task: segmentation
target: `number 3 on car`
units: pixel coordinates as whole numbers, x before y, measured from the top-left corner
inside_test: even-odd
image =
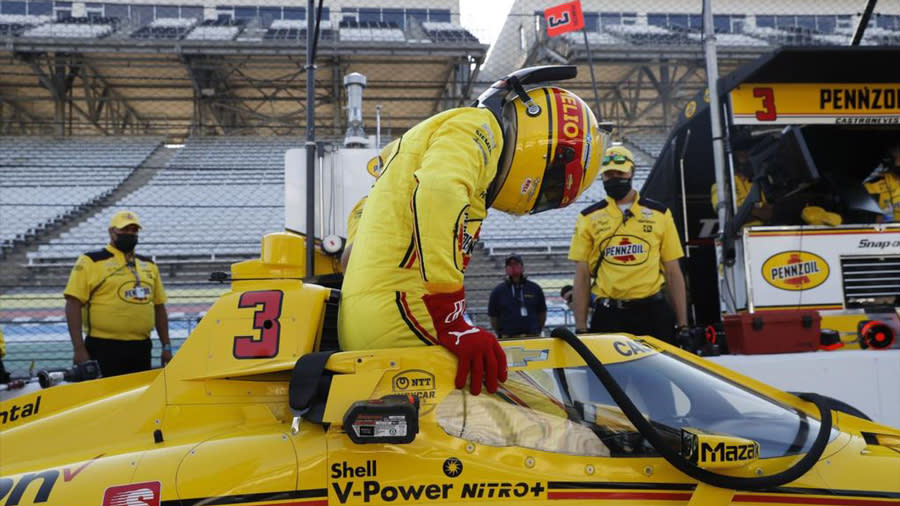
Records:
[[[255,291],[242,293],[238,303],[238,308],[259,308],[254,312],[253,321],[253,328],[259,331],[258,336],[234,336],[233,356],[237,359],[254,359],[275,357],[278,353],[280,337],[280,324],[278,319],[281,314],[283,298],[283,292],[279,290],[271,290],[269,291]]]
[[[760,121],[775,121],[777,118],[777,114],[775,105],[774,92],[773,88],[769,87],[764,87],[762,88],[753,88],[753,96],[757,98],[762,98],[762,104],[763,110],[756,110],[756,119]]]

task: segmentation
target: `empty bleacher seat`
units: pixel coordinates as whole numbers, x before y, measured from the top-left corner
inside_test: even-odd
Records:
[[[307,33],[306,28],[307,24],[307,20],[274,20],[263,36],[263,40],[292,40],[305,42]],[[320,41],[331,41],[335,39],[334,33],[331,23],[327,20],[322,20],[319,27]]]
[[[30,37],[88,38],[102,38],[111,34],[116,28],[118,24],[118,18],[102,17],[89,18],[87,17],[70,17],[58,21],[39,25],[22,33],[23,36]]]
[[[286,150],[304,145],[301,138],[279,137],[237,137],[215,138],[191,138],[175,157],[146,184],[117,202],[112,207],[99,211],[63,236],[28,256],[34,262],[68,258],[83,251],[85,244],[102,244],[105,240],[106,223],[115,210],[128,208],[138,213],[143,227],[140,240],[142,254],[166,257],[197,257],[248,256],[258,253],[259,240],[264,234],[284,229],[284,155]]]
[[[422,27],[433,42],[465,43],[479,43],[478,39],[463,27],[457,24],[444,22],[422,22]]]
[[[639,151],[643,151],[648,153],[654,157],[658,157],[664,146],[667,137],[667,133],[663,131],[654,131],[642,130],[633,133],[629,133],[625,136],[629,142],[637,147]],[[636,156],[641,156],[639,152]],[[649,164],[652,165],[652,159]],[[637,163],[640,165],[640,161]]]
[[[215,20],[205,20],[201,25],[194,28],[183,38],[186,40],[222,40],[220,41],[234,40],[242,31],[245,24],[244,20],[220,19]]]
[[[592,45],[612,45],[621,44],[626,41],[604,31],[599,32],[588,32],[587,34],[589,43]],[[579,32],[570,32],[563,35],[562,38],[571,44],[583,44],[583,35]]]
[[[624,38],[634,44],[644,45],[665,44],[682,44],[690,41],[685,32],[678,30],[672,30],[652,25],[626,25],[608,25],[604,26],[604,30],[618,37]]]
[[[767,46],[770,44],[767,41],[753,36],[741,33],[716,33],[716,44],[723,46]],[[702,42],[702,34],[698,33],[688,33],[688,38],[698,43]]]
[[[17,36],[32,28],[50,21],[50,16],[24,15],[18,15],[2,14],[0,17],[0,36]]]
[[[341,41],[368,41],[391,42],[402,42],[406,40],[403,32],[395,23],[391,22],[371,21],[373,22],[359,22],[351,20],[344,20],[339,25],[339,36]]]
[[[175,40],[183,38],[197,23],[195,19],[191,18],[160,18],[155,20],[148,25],[140,28],[131,34],[131,38],[150,39],[170,39]]]
[[[125,138],[82,138],[0,137],[0,243],[8,243],[40,230],[54,222],[65,218],[74,211],[91,204],[110,193],[126,179],[152,152],[161,141],[156,138],[131,137]]]

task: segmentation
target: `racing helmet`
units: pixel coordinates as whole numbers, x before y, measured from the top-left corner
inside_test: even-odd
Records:
[[[503,129],[504,144],[496,176],[488,190],[487,206],[515,215],[531,214],[567,206],[592,184],[599,172],[601,155],[608,144],[608,129],[601,128],[591,109],[580,97],[569,91],[555,86],[543,85],[542,81],[568,79],[575,76],[575,68],[570,66],[548,66],[523,69],[496,83],[474,105],[488,108],[494,113]],[[526,91],[524,84],[539,85]]]

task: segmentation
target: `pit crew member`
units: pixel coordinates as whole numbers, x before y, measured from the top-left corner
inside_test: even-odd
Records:
[[[686,332],[688,328],[685,283],[679,264],[683,251],[671,212],[663,204],[640,196],[631,186],[634,170],[634,157],[626,147],[615,146],[606,150],[601,171],[607,198],[586,208],[577,216],[574,234],[570,246],[569,259],[575,261],[574,298],[576,330],[598,332],[626,332],[638,335],[647,335],[672,343],[676,332]],[[592,319],[588,328],[587,317],[591,292],[595,296]],[[663,292],[664,287],[674,308],[674,314]]]

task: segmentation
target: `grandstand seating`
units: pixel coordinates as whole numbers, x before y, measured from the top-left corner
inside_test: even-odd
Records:
[[[306,20],[274,20],[271,24],[266,32],[263,36],[263,40],[299,40],[301,31],[305,31],[307,24]],[[324,27],[320,26],[320,34]]]
[[[263,40],[292,40],[305,42],[307,38],[307,20],[274,20],[268,29],[263,35]],[[322,20],[319,27],[319,38],[320,42],[332,42],[337,40],[336,32],[333,28],[331,22],[327,20]]]
[[[91,18],[85,17],[70,17],[55,22],[39,25],[22,33],[23,36],[32,37],[86,38],[102,38],[108,36],[115,30],[118,23],[118,18],[98,17]]]
[[[422,22],[422,27],[430,39],[434,42],[446,43],[447,42],[460,42],[467,43],[472,42],[477,43],[479,42],[477,38],[460,25],[446,22]]]
[[[851,34],[834,33],[832,34],[814,34],[813,37],[823,45],[827,45],[848,46],[852,38]],[[863,44],[872,43],[869,39],[864,38],[862,42]]]
[[[184,37],[185,40],[213,40],[224,41],[233,40],[240,34],[244,27],[245,23],[243,20],[220,19],[218,20],[206,20],[199,26],[197,26]]]
[[[627,134],[626,137],[629,142],[635,145],[638,149],[650,154],[654,157],[658,157],[664,146],[667,137],[667,133],[663,131],[641,131]]]
[[[879,27],[868,27],[861,44],[868,45],[896,45],[900,44],[900,32]],[[848,34],[848,42],[850,36]]]
[[[304,145],[300,138],[229,137],[225,138],[192,138],[167,166],[156,174],[147,184],[105,209],[99,211],[73,229],[28,256],[32,262],[70,259],[85,250],[86,245],[105,244],[108,219],[117,210],[127,208],[137,212],[143,225],[140,252],[158,257],[196,257],[207,258],[246,256],[258,253],[259,240],[264,234],[284,229],[284,154],[286,150]]]
[[[160,18],[155,20],[148,25],[140,28],[131,34],[131,38],[148,39],[182,39],[198,22],[192,18]]]
[[[613,45],[626,43],[626,41],[604,31],[598,32],[587,32],[589,43],[593,45]],[[570,32],[563,35],[563,38],[569,43],[575,43],[573,44],[583,43],[583,35],[578,32]]]
[[[20,15],[2,14],[0,17],[0,36],[17,36],[36,26],[49,22],[51,18],[48,16],[26,15]]]
[[[683,32],[670,30],[661,27],[648,25],[606,25],[603,29],[618,37],[623,38],[636,45],[684,43],[688,41],[687,35]]]
[[[716,33],[716,44],[723,46],[769,46],[767,41],[741,33]],[[697,43],[702,43],[703,34],[698,31],[685,34],[689,39]]]
[[[0,243],[8,244],[66,217],[72,212],[90,204],[110,193],[138,166],[150,155],[160,142],[157,138],[130,137],[124,138],[72,138],[62,139],[31,137],[0,137]]]
[[[340,21],[339,27],[340,41],[368,41],[391,42],[404,42],[406,39],[402,30],[396,23],[376,21],[370,22],[359,22],[351,20]]]
[[[753,28],[745,27],[744,32],[749,35],[766,41],[774,45],[822,45],[821,40],[814,37],[814,32],[808,29],[795,28],[793,29],[782,29],[767,27],[757,27]]]

